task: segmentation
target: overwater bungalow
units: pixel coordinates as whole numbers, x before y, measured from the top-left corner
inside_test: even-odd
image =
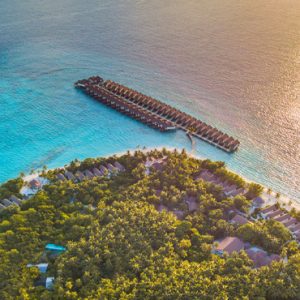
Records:
[[[200,130],[205,124],[205,123],[198,120],[197,125],[195,127],[196,131]]]
[[[202,137],[206,137],[207,132],[208,132],[213,129],[213,127],[209,125],[208,125],[204,127],[203,128],[200,133],[200,134]]]
[[[204,135],[202,134],[204,133],[212,127],[206,124],[198,131],[199,136],[200,135]]]
[[[189,127],[195,129],[197,125],[199,122],[198,120],[193,117],[191,119],[191,124],[190,122]]]
[[[155,105],[154,103],[150,103],[149,105],[149,109],[153,112],[157,113],[155,114],[160,114],[160,111],[164,109],[164,106],[161,104]]]
[[[237,140],[231,145],[231,148],[234,152],[240,144],[241,143]]]
[[[172,108],[170,107],[166,107],[166,108],[162,114],[160,115],[164,116],[169,119],[169,114],[172,110]]]
[[[171,119],[172,121],[176,122],[180,116],[180,112],[178,112],[175,114],[174,115]]]
[[[209,138],[212,140],[218,135],[220,134],[220,131],[215,128],[214,129],[211,133]]]
[[[235,141],[232,137],[226,144],[227,147],[231,147]]]
[[[230,139],[225,140],[223,143],[224,146],[227,147],[235,140],[231,137],[228,138]]]
[[[204,137],[208,137],[209,135],[215,131],[215,128],[212,127],[210,126],[209,125],[209,129],[204,132],[203,135]]]
[[[197,135],[200,136],[201,136],[201,134],[205,127],[209,125],[206,124],[201,125],[203,126],[198,126],[196,132]]]
[[[189,118],[186,116],[182,116],[181,118],[176,121],[176,123],[182,126],[185,126],[185,124],[188,120]]]
[[[226,134],[225,134],[217,141],[221,144],[225,143],[223,142],[225,141],[230,137]]]
[[[198,124],[198,120],[195,120],[194,117],[189,125],[191,127],[196,128],[197,124]]]
[[[218,134],[215,135],[213,139],[214,142],[218,142],[223,138],[224,134],[222,131],[218,131]]]

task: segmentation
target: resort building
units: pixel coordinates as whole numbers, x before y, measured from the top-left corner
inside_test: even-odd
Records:
[[[264,200],[260,197],[258,197],[252,200],[252,205],[257,208],[263,207],[261,206],[264,204]]]
[[[101,164],[99,168],[100,172],[102,172],[103,175],[107,175],[109,172],[107,168],[104,166],[102,165]]]
[[[125,167],[117,161],[114,163],[114,165],[120,172],[124,172],[125,171]]]
[[[36,179],[32,179],[29,183],[29,187],[32,189],[40,189],[42,185],[41,184],[41,183],[38,179],[34,178]]]
[[[274,212],[278,210],[278,205],[275,204],[270,206],[266,208],[264,208],[261,212],[261,214],[263,218],[266,218],[268,214]]]
[[[283,216],[285,214],[282,210],[278,209],[276,210],[266,214],[265,217],[267,219],[274,219],[276,217]]]
[[[100,170],[96,168],[93,168],[92,173],[93,171],[93,174],[97,177],[102,177],[103,175],[101,171],[100,173]]]
[[[289,214],[280,209],[280,207],[278,210],[278,205],[275,204],[271,206],[266,208],[261,211],[261,214],[264,219],[274,219],[274,220],[279,222],[289,229],[295,239],[299,242],[300,242],[300,231],[300,222]]]
[[[84,180],[85,178],[84,174],[82,172],[78,171],[75,173],[75,175],[80,182]]]
[[[88,170],[86,170],[83,172],[85,176],[89,179],[92,179],[94,176],[94,174]]]
[[[282,258],[278,255],[274,254],[269,255],[267,252],[260,248],[256,247],[252,247],[250,248],[245,250],[245,251],[251,260],[253,261],[255,269],[260,267],[269,265],[272,261],[278,261]]]
[[[63,181],[67,180],[66,179],[66,177],[62,174],[60,173],[59,172],[56,176],[58,180]]]
[[[22,200],[17,197],[13,195],[8,199],[11,201],[11,202],[16,204],[19,205],[22,203]]]
[[[243,216],[239,214],[236,214],[230,221],[230,223],[235,224],[239,226],[249,223],[249,220]]]
[[[238,252],[244,249],[245,246],[242,240],[241,240],[237,237],[225,237],[225,238],[218,242],[218,244],[213,251],[213,253],[220,255],[223,255],[226,251],[226,253],[230,254],[234,252]]]
[[[15,204],[7,199],[3,199],[2,201],[1,199],[2,204],[6,207],[11,206],[9,205]]]
[[[76,179],[72,172],[66,171],[65,173],[65,177],[69,180],[75,180]]]

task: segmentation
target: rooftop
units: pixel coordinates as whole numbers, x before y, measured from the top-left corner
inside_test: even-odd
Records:
[[[226,237],[222,240],[221,240],[216,248],[217,251],[226,252],[229,254],[230,254],[235,251],[238,252],[244,249],[244,243],[237,237]]]
[[[230,221],[230,222],[235,224],[242,225],[249,223],[249,220],[243,216],[239,214],[236,214]]]

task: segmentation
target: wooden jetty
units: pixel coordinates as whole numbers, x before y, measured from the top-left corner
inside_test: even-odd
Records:
[[[82,89],[86,93],[98,101],[118,111],[161,131],[165,131],[177,129],[181,129],[193,136],[201,139],[227,152],[233,152],[238,149],[240,142],[232,137],[213,127],[195,118],[190,115],[160,101],[117,83],[110,80],[104,81],[100,76],[94,76],[87,79],[80,80],[75,83],[75,87]]]

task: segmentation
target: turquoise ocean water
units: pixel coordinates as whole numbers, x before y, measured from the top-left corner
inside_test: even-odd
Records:
[[[105,78],[114,80],[169,103],[238,138],[241,142],[240,150],[231,156],[201,141],[196,142],[196,155],[226,162],[229,168],[244,176],[300,201],[300,13],[300,2],[295,0],[224,1],[220,0],[160,1],[126,0],[80,1],[76,0],[32,1],[2,0],[0,4],[0,182],[45,165],[51,168],[63,165],[73,159],[106,155],[144,147],[150,148],[165,146],[192,149],[189,141],[183,132],[160,133],[103,106],[73,88],[73,84],[76,80],[97,74]]]

